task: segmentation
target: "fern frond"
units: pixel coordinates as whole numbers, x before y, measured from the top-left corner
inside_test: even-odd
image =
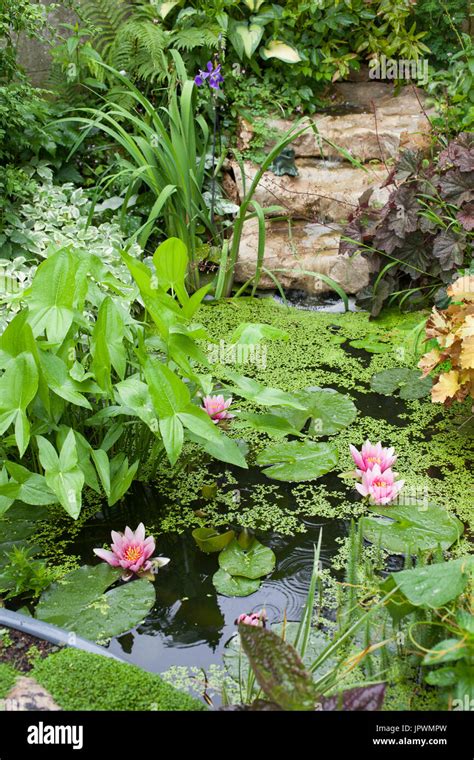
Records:
[[[191,50],[197,47],[205,47],[216,50],[219,46],[219,30],[217,27],[213,29],[206,27],[200,28],[191,28],[178,30],[172,34],[172,43],[175,48],[179,50]]]
[[[107,58],[108,52],[116,37],[120,29],[130,16],[132,9],[127,0],[81,0],[80,6],[81,14],[88,23],[98,30],[98,34],[95,36],[94,43],[98,51]]]

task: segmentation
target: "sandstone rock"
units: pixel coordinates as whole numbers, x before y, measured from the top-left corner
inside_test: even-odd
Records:
[[[387,173],[385,167],[379,165],[367,167],[367,170],[356,168],[344,162],[309,159],[300,159],[296,161],[299,177],[276,176],[271,172],[265,172],[253,197],[262,207],[281,206],[289,217],[315,222],[338,222],[346,219],[355,208],[361,195],[370,188],[374,188],[370,205],[383,205],[389,197],[388,188],[380,189],[380,184],[386,179]],[[258,168],[250,162],[244,162],[244,168],[247,188],[257,173]],[[243,182],[239,165],[235,161],[232,166],[236,180],[240,198],[243,198]]]
[[[61,709],[54,701],[50,694],[32,678],[26,677],[19,677],[5,699],[5,711],[59,711]]]
[[[300,221],[291,223],[278,221],[268,221],[266,227],[266,239],[264,267],[273,272],[284,288],[296,288],[314,294],[332,291],[327,284],[310,273],[328,275],[340,285],[348,295],[356,293],[368,284],[371,271],[370,261],[360,256],[350,257],[338,253],[340,237],[338,228]],[[256,220],[251,220],[245,223],[235,275],[238,282],[246,282],[255,273],[258,238],[258,226]],[[263,289],[275,289],[275,282],[264,273],[258,285]]]
[[[297,158],[323,158],[328,159],[341,158],[341,154],[334,145],[340,147],[362,162],[374,160],[383,161],[396,158],[401,148],[418,147],[421,135],[425,142],[429,139],[430,127],[423,105],[423,97],[408,86],[396,97],[392,96],[393,86],[377,82],[356,83],[346,82],[339,85],[340,97],[345,97],[345,113],[317,114],[307,121],[315,123],[316,131],[309,130],[294,140],[292,144]],[[293,121],[271,117],[268,121],[268,128],[283,133],[293,125]],[[245,141],[248,145],[250,126],[247,121],[245,129]],[[274,143],[274,139],[268,143],[267,149],[270,150]]]

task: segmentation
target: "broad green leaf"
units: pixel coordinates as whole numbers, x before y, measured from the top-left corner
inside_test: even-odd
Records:
[[[29,505],[39,506],[57,503],[58,500],[56,496],[47,485],[44,476],[39,474],[30,472],[28,469],[19,464],[7,461],[4,465],[12,479],[7,483],[0,484],[0,495],[4,496],[9,499],[14,499]]]
[[[265,406],[288,406],[297,409],[304,409],[302,402],[298,400],[294,394],[286,393],[278,389],[268,387],[250,378],[238,374],[226,369],[226,375],[237,387],[229,389],[237,394],[258,404]]]
[[[133,628],[145,618],[155,602],[155,593],[153,585],[148,581],[143,579],[132,581],[107,591],[106,590],[120,578],[120,570],[103,563],[95,566],[83,566],[69,573],[59,581],[51,585],[42,595],[34,612],[38,619],[67,629],[92,641],[102,641],[121,634]]]
[[[233,32],[240,37],[243,50],[248,59],[252,57],[262,38],[264,30],[263,26],[253,23],[249,24],[244,23],[235,25]]]
[[[462,558],[414,568],[390,574],[395,583],[412,605],[439,609],[462,594],[474,569],[474,556],[468,556]]]
[[[283,42],[279,40],[272,40],[265,49],[261,51],[261,54],[264,59],[278,58],[277,59],[290,64],[301,62],[301,58],[297,50]]]
[[[180,411],[184,411],[190,402],[190,394],[188,389],[184,382],[166,365],[155,359],[148,358],[144,366],[146,380],[154,407],[159,417],[164,418],[175,414]]]
[[[41,263],[38,268],[28,293],[29,321],[35,336],[41,335],[45,330],[48,341],[53,344],[61,344],[65,338],[72,324],[76,308],[81,310],[84,302],[77,302],[77,294],[83,292],[84,286],[87,281],[87,272],[80,264],[80,260],[68,249],[61,249]]]
[[[23,456],[29,443],[30,437],[30,427],[26,412],[27,407],[33,400],[37,393],[39,376],[35,361],[32,355],[28,353],[22,353],[9,362],[4,373],[0,379],[0,436],[14,423],[15,427],[15,439],[20,455]]]
[[[253,580],[260,578],[272,572],[275,566],[276,560],[274,552],[269,548],[254,539],[247,549],[242,548],[236,539],[235,539],[222,550],[218,559],[220,567],[231,575],[249,578]]]
[[[316,693],[312,678],[295,649],[281,638],[271,631],[261,627],[239,624],[239,634],[243,649],[248,658],[258,683],[268,699],[279,706],[284,710],[314,711],[316,702]]]
[[[109,506],[113,506],[116,502],[120,500],[129,489],[132,482],[135,478],[139,464],[138,459],[129,466],[127,458],[122,451],[114,457],[110,462],[111,482],[111,492],[108,501]]]
[[[463,525],[458,519],[436,504],[421,504],[398,505],[385,507],[370,507],[371,511],[377,514],[373,517],[361,517],[363,535],[366,540],[376,545],[380,545],[389,552],[396,554],[415,554],[419,551],[434,549],[439,545],[444,549],[448,548],[463,534]]]
[[[239,440],[234,440],[223,434],[219,434],[219,438],[213,437],[204,437],[196,435],[188,428],[186,432],[186,437],[190,440],[195,442],[208,454],[218,460],[246,469],[248,468],[245,458],[248,448],[244,442]]]
[[[171,237],[158,246],[153,256],[153,261],[158,279],[158,283],[165,291],[171,288],[174,290],[183,290],[185,282],[188,264],[188,255],[186,246],[179,238]]]
[[[148,386],[139,379],[139,375],[133,375],[116,384],[115,389],[119,401],[130,409],[123,412],[133,414],[140,418],[156,434],[158,430],[158,424],[157,415],[153,407],[151,397]]]
[[[222,569],[219,569],[213,576],[213,583],[218,593],[230,597],[241,597],[250,595],[256,592],[260,587],[260,580],[253,580],[246,578],[231,575]]]
[[[45,471],[46,483],[56,495],[60,503],[73,519],[77,519],[80,513],[82,504],[82,490],[85,479],[84,474],[78,465],[78,458],[76,442],[73,429],[69,431],[60,450],[59,456],[50,442],[42,436],[36,436],[38,446],[40,462]]]
[[[67,367],[60,357],[49,352],[43,351],[40,354],[40,363],[43,375],[48,386],[55,394],[72,404],[88,409],[92,408],[90,403],[86,397],[81,393],[84,389],[82,385],[71,377]]]
[[[423,659],[423,665],[432,665],[456,661],[460,659],[464,659],[470,653],[463,639],[455,638],[450,638],[442,641],[433,646]]]
[[[287,481],[302,481],[315,479],[327,473],[335,467],[338,460],[337,447],[327,443],[317,443],[310,441],[292,441],[272,444],[258,455],[256,461],[259,466],[267,467],[263,471],[266,476],[273,479]]]
[[[166,416],[159,419],[159,429],[163,442],[169,461],[172,466],[176,463],[181,453],[184,441],[184,432],[183,425],[177,415]]]
[[[111,374],[112,366],[122,381],[125,375],[127,356],[124,344],[125,332],[123,317],[111,298],[106,296],[99,309],[91,340],[92,363],[91,368],[100,387],[110,393],[112,389]]]

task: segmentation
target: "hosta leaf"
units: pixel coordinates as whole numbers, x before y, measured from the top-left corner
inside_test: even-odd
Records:
[[[371,511],[378,516],[361,518],[363,535],[365,539],[376,545],[380,545],[389,552],[396,554],[415,554],[419,551],[434,549],[439,545],[444,549],[448,548],[463,534],[463,525],[459,520],[437,505],[420,503],[416,504],[389,506],[384,508],[376,507],[371,507]]]
[[[272,40],[261,53],[262,57],[266,59],[276,58],[286,63],[297,63],[301,61],[301,58],[297,50],[285,43],[279,40]]]
[[[337,447],[327,443],[322,443],[293,441],[273,444],[259,454],[256,461],[258,465],[263,466],[270,465],[263,470],[266,476],[273,479],[287,481],[302,481],[315,479],[327,473],[335,467],[338,460]]]
[[[219,569],[213,576],[213,583],[218,593],[230,597],[241,597],[250,595],[256,592],[260,587],[260,579],[252,580],[247,578],[236,576],[232,576],[223,569]]]
[[[220,552],[218,560],[221,568],[233,576],[239,576],[255,580],[271,573],[274,569],[276,560],[274,552],[270,548],[263,545],[254,539],[248,548],[242,548],[238,541],[235,539]]]
[[[240,37],[243,50],[247,58],[251,58],[261,41],[264,30],[263,26],[253,23],[251,24],[237,24],[234,28],[234,33]]]
[[[133,628],[145,618],[155,602],[155,593],[153,585],[148,581],[143,579],[132,581],[106,592],[107,589],[119,579],[121,571],[106,564],[101,564],[94,566],[83,566],[69,573],[59,581],[51,585],[42,595],[36,608],[35,614],[38,619],[64,628],[93,641],[99,641],[119,635]]]

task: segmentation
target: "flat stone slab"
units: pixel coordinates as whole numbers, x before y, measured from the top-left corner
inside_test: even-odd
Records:
[[[393,97],[393,86],[376,82],[355,83],[349,82],[338,85],[337,94],[344,104],[344,112],[337,114],[317,114],[307,119],[315,125],[315,130],[309,130],[291,143],[297,158],[340,158],[341,154],[334,145],[342,148],[361,162],[375,160],[381,162],[396,158],[402,148],[425,149],[429,147],[431,129],[424,103],[425,96],[414,87],[405,87],[398,96]],[[269,130],[277,130],[281,135],[295,125],[295,121],[271,117],[267,122]],[[242,120],[239,137],[241,146],[248,145],[252,126]],[[270,138],[267,145],[268,151],[275,143],[275,138]]]
[[[390,192],[388,188],[379,188],[387,177],[387,171],[383,165],[370,166],[366,168],[356,168],[344,162],[312,159],[300,159],[295,162],[299,173],[297,177],[286,176],[277,176],[270,171],[264,173],[253,198],[264,208],[277,205],[283,207],[285,214],[292,218],[321,223],[342,222],[356,209],[360,196],[370,188],[375,189],[370,200],[371,205],[383,206],[386,202]],[[243,181],[240,165],[236,162],[231,163],[241,200],[243,196]],[[257,166],[247,161],[244,165],[246,187],[250,185],[258,170]]]
[[[266,224],[266,240],[264,262],[264,267],[273,273],[284,288],[295,288],[311,294],[330,292],[332,288],[314,274],[323,274],[336,281],[347,294],[354,294],[368,285],[371,272],[371,265],[369,260],[361,256],[350,256],[339,254],[340,234],[338,228],[302,221],[290,222],[270,220]],[[258,222],[253,219],[245,223],[235,274],[237,282],[246,282],[255,274],[258,239]],[[259,282],[259,289],[275,289],[275,281],[264,273]]]
[[[50,694],[39,684],[33,678],[25,677],[19,677],[3,702],[5,711],[60,711],[61,709],[54,701]]]

